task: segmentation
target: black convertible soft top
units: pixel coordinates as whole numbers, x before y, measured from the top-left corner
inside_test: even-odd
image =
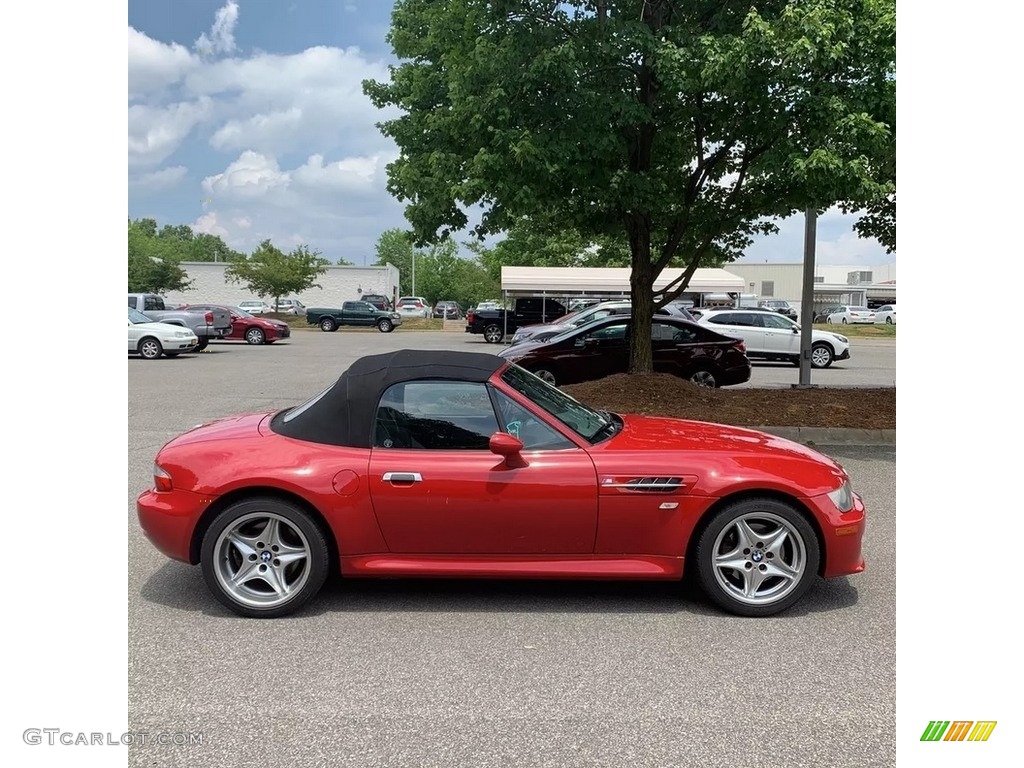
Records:
[[[269,425],[276,433],[304,441],[334,445],[370,448],[376,409],[382,395],[393,384],[407,381],[429,379],[486,382],[494,372],[507,363],[494,354],[468,352],[421,350],[405,350],[362,357],[342,373],[334,385],[298,414],[289,419],[290,409],[276,414]]]

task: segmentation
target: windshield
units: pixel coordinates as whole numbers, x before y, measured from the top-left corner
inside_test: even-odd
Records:
[[[155,322],[151,318],[139,311],[129,307],[128,310],[128,318],[133,324],[150,323]]]
[[[507,384],[588,441],[594,442],[610,433],[609,428],[616,425],[610,414],[606,416],[584,405],[564,392],[548,384],[536,376],[515,364],[511,364],[502,375],[502,380]]]
[[[254,317],[252,314],[239,307],[227,307],[230,311],[244,318],[250,318]]]

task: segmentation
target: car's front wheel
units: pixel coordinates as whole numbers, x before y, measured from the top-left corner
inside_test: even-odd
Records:
[[[332,332],[336,330],[337,326],[336,322],[331,318],[323,318],[319,324],[321,331],[326,332]]]
[[[892,325],[893,323],[893,321],[891,317],[886,317],[886,324]]]
[[[811,355],[811,363],[814,368],[826,368],[830,366],[834,359],[834,351],[827,343],[820,342],[812,346]]]
[[[266,339],[266,335],[262,329],[254,327],[247,330],[245,334],[245,340],[252,345],[260,345],[264,343]]]
[[[329,548],[323,532],[307,512],[292,503],[268,497],[258,497],[240,501],[228,507],[215,518],[204,535],[201,546],[201,560],[204,579],[217,600],[230,610],[242,616],[261,618],[279,617],[295,612],[313,598],[323,585],[329,570]]]
[[[387,319],[381,319],[377,324],[379,331],[383,333],[388,333],[392,331],[394,327],[393,323]]]
[[[151,337],[147,337],[140,341],[138,347],[138,352],[144,359],[153,360],[160,358],[163,354],[163,350],[162,345],[158,339]]]
[[[841,321],[843,325],[844,324],[848,324],[848,322],[847,318],[843,317]]]
[[[820,556],[818,541],[811,525],[792,504],[769,497],[752,497],[729,504],[715,514],[701,532],[695,551],[698,581],[709,598],[726,611],[743,616],[767,616],[783,611],[797,602],[810,586],[818,571]]]

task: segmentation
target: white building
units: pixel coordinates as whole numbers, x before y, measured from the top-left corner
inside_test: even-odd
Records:
[[[279,298],[296,298],[308,307],[340,307],[343,301],[358,300],[363,294],[378,294],[386,296],[394,302],[397,298],[399,283],[399,270],[391,264],[383,266],[346,266],[330,265],[316,281],[322,288],[312,288],[294,295]],[[185,291],[167,291],[165,298],[170,303],[212,303],[235,305],[242,301],[258,298],[243,284],[229,282],[225,276],[225,270],[228,264],[224,262],[182,262],[181,266],[193,281],[191,287]]]
[[[849,304],[878,306],[896,301],[896,263],[877,266],[851,265],[815,265],[815,310],[830,304]],[[755,294],[759,299],[773,298],[786,300],[798,310],[801,302],[803,279],[803,263],[758,263],[738,261],[728,264],[728,270],[745,280],[745,293]]]

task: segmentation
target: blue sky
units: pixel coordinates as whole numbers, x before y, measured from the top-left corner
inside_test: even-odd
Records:
[[[342,257],[356,264],[371,263],[378,233],[390,227],[406,227],[401,205],[386,193],[386,165],[398,154],[395,145],[374,127],[386,115],[374,108],[360,90],[362,79],[387,79],[387,65],[393,61],[386,39],[392,3],[384,0],[133,0],[128,6],[128,189],[129,217],[153,217],[161,223],[189,223],[195,230],[217,234],[238,250],[249,252],[265,237],[286,250],[304,242],[334,261]],[[818,263],[879,265],[896,260],[874,241],[857,238],[851,228],[855,218],[831,210],[818,220]],[[799,216],[784,222],[780,234],[758,240],[748,250],[743,261],[801,261],[803,222]]]

